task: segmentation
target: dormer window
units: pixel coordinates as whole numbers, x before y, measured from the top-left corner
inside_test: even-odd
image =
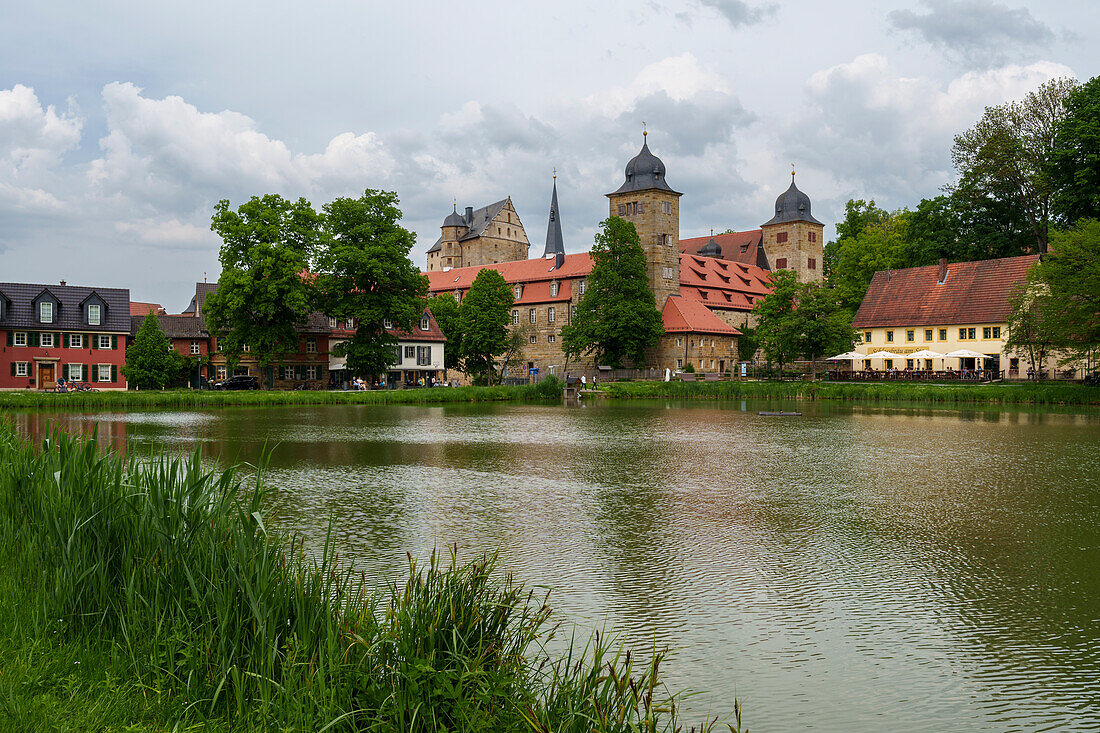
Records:
[[[50,301],[41,301],[39,304],[39,321],[44,324],[53,323],[54,319],[54,304]]]
[[[383,323],[384,329],[391,329],[393,328],[393,324],[392,320],[388,319],[384,319]]]
[[[514,298],[518,300],[522,297],[522,285],[517,284],[514,288]]]
[[[550,293],[551,297],[557,297],[559,290],[559,283],[556,281],[552,281],[550,285]]]
[[[88,325],[96,326],[101,325],[101,306],[98,304],[89,304],[87,307],[87,319]]]
[[[428,315],[424,314],[421,319],[420,326],[421,331],[430,331],[430,319]]]

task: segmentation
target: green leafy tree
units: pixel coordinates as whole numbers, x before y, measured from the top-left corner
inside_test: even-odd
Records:
[[[614,215],[601,223],[591,254],[593,264],[585,293],[578,304],[576,316],[562,331],[563,349],[568,359],[576,359],[592,354],[598,364],[619,368],[624,362],[645,363],[647,349],[654,347],[664,332],[663,322],[648,281],[645,256],[634,225]]]
[[[787,270],[781,270],[771,273],[772,291],[762,299],[758,300],[754,306],[753,310],[757,317],[756,335],[768,361],[777,363],[781,373],[784,366],[801,354],[802,330],[796,318],[796,312],[802,289],[795,272]]]
[[[1026,219],[1017,208],[1002,201],[986,198],[959,185],[952,193],[922,200],[909,215],[905,232],[906,245],[905,266],[934,265],[942,257],[952,262],[989,259],[1026,254],[1034,246],[1034,239]]]
[[[1020,101],[987,108],[974,127],[955,137],[952,153],[953,162],[961,177],[957,190],[971,196],[1001,202],[1016,209],[1028,223],[1034,251],[1046,252],[1051,216],[1056,189],[1052,175],[1056,132],[1066,115],[1065,103],[1076,86],[1076,80],[1065,78],[1048,81]]]
[[[855,238],[870,226],[886,223],[890,218],[890,213],[878,207],[874,201],[854,200],[848,200],[845,206],[845,216],[844,220],[836,224],[837,239],[826,243],[823,248],[823,276],[829,280],[836,265],[838,251],[845,241]]]
[[[483,380],[491,384],[496,372],[495,365],[496,359],[508,351],[510,340],[510,310],[514,300],[512,290],[499,272],[491,268],[484,268],[479,272],[459,307],[459,329],[462,333],[461,356],[465,371],[479,381]]]
[[[890,215],[886,221],[870,225],[852,237],[844,237],[840,242],[834,266],[826,283],[834,290],[838,303],[852,316],[858,309],[873,276],[878,271],[908,266],[906,230],[910,212],[899,212]]]
[[[794,313],[796,329],[801,331],[799,345],[800,355],[811,361],[812,378],[816,380],[816,361],[829,354],[834,354],[852,349],[857,335],[851,324],[851,316],[839,303],[835,292],[830,288],[814,283],[802,284]]]
[[[760,347],[758,333],[756,328],[749,325],[747,321],[737,328],[741,333],[737,340],[738,356],[739,361],[752,361],[755,357],[756,352]]]
[[[428,307],[434,316],[442,332],[448,338],[445,350],[445,369],[462,370],[461,354],[462,348],[462,333],[460,325],[459,306],[452,294],[442,294],[428,298]]]
[[[1086,218],[1100,218],[1100,76],[1096,76],[1070,92],[1065,101],[1065,116],[1057,125],[1053,149],[1053,175],[1056,192],[1054,208],[1057,218],[1067,225]]]
[[[1006,352],[1024,355],[1030,366],[1030,371],[1038,380],[1043,378],[1042,366],[1055,346],[1058,335],[1054,308],[1048,292],[1038,272],[1029,272],[1028,282],[1010,299],[1011,311],[1007,320],[1007,337],[1005,343]]]
[[[121,369],[130,385],[143,390],[162,389],[173,381],[179,373],[180,363],[155,314],[149,313],[143,321],[133,341],[126,349],[126,365]]]
[[[365,376],[383,374],[395,360],[397,340],[383,328],[387,320],[401,328],[411,331],[422,315],[428,286],[427,280],[407,257],[416,236],[399,225],[401,214],[396,193],[368,189],[358,198],[339,198],[323,206],[323,241],[316,259],[316,304],[326,315],[341,319],[355,318],[355,335],[334,347],[334,353],[346,357],[347,368],[353,374]]]
[[[304,275],[319,237],[319,217],[306,199],[293,202],[274,194],[252,198],[232,212],[226,199],[216,205],[211,227],[223,240],[219,257],[222,269],[217,291],[207,296],[203,310],[208,329],[219,336],[230,364],[236,363],[245,346],[249,346],[266,372],[285,355],[297,351],[298,337],[296,327],[305,322],[311,310],[311,285]]]
[[[1091,357],[1100,347],[1100,219],[1087,219],[1069,229],[1052,234],[1050,252],[1033,267],[1035,280],[1046,290],[1047,314],[1046,321],[1055,332],[1055,339],[1063,355],[1061,361],[1065,362]]]

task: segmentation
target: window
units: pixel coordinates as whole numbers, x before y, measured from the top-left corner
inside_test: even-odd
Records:
[[[550,285],[550,293],[551,297],[557,297],[559,290],[559,282],[553,281]]]
[[[580,282],[580,295],[584,295],[586,291],[587,281],[583,279]]]
[[[552,306],[548,308],[547,315],[547,319],[548,323],[555,323],[555,308]]]
[[[13,364],[14,370],[14,376],[25,377],[29,375],[29,362],[16,362]]]
[[[423,331],[430,331],[430,317],[426,314],[422,316],[420,323],[420,329]]]
[[[555,343],[556,341],[556,336],[555,334],[551,334],[547,336],[547,339],[548,343]]]
[[[329,321],[329,328],[335,330],[337,327],[337,319],[330,316]]]
[[[461,303],[461,299],[462,295],[461,291],[457,290],[453,293],[454,300],[458,303]]]
[[[887,330],[886,333],[886,341],[887,343],[891,343],[893,342],[893,338],[894,332],[891,330]]]
[[[384,319],[383,324],[384,329],[391,329],[393,328],[393,324],[392,320],[388,319]]]
[[[514,288],[514,298],[518,300],[522,297],[522,285],[516,285]]]
[[[780,258],[776,260],[776,269],[785,269],[787,266],[787,258]]]
[[[906,342],[915,342],[915,331],[911,329],[906,330]]]
[[[216,349],[219,353],[223,351],[224,347],[224,345],[221,339],[219,338],[216,342]]]
[[[84,338],[83,334],[70,334],[68,338],[69,338],[69,348],[84,348]]]
[[[672,202],[667,202],[662,202],[662,213],[669,214],[673,214],[673,207]]]
[[[355,322],[356,322],[354,318],[347,318],[346,321],[346,330],[355,330],[356,326],[355,327]]]
[[[968,330],[968,334],[967,336],[968,340],[974,340],[976,337],[976,328],[969,328]]]
[[[42,323],[53,323],[53,303],[49,301],[44,301],[39,304],[40,309],[39,320]]]
[[[777,233],[776,240],[777,243],[786,243],[788,240],[788,234],[786,231]]]
[[[97,339],[96,348],[103,350],[110,350],[112,347],[112,343],[111,336],[107,335],[100,335],[95,338]]]
[[[67,365],[67,379],[71,381],[83,381],[83,364],[70,364]]]
[[[674,268],[670,267],[664,267],[662,272],[664,279],[672,279],[674,275]]]
[[[318,375],[318,367],[314,365],[307,366],[306,373],[308,380],[313,380],[317,379]]]
[[[226,379],[227,375],[227,370],[226,366],[216,366],[216,379],[221,380]]]
[[[808,262],[807,267],[812,270],[817,268],[816,267],[816,258],[810,257],[809,259],[808,257]]]
[[[618,215],[621,216],[625,216],[626,214],[626,206],[623,204],[619,204],[618,207]]]
[[[808,241],[811,242],[815,242],[817,241],[817,237],[816,232],[809,232],[808,235]]]
[[[279,367],[279,379],[284,380],[293,380],[294,378],[293,367],[284,365]]]
[[[577,314],[577,307],[576,305],[572,305],[570,309],[571,316],[574,320],[575,319]]]
[[[676,368],[678,369],[682,368],[683,364],[683,362],[682,358],[678,358],[677,360],[676,358]]]
[[[676,345],[677,347],[681,347],[682,345],[682,337],[678,337],[676,340]]]
[[[14,332],[13,342],[14,346],[19,346],[23,347],[27,346],[27,332]]]
[[[536,343],[537,339],[536,335],[532,334],[529,338],[529,342],[532,344]]]
[[[88,315],[87,320],[89,325],[100,325],[101,321],[101,306],[97,304],[88,304]]]
[[[42,347],[54,347],[54,333],[41,333],[39,345]]]
[[[537,323],[537,308],[529,308],[529,323],[533,324]]]
[[[964,340],[966,339],[967,329],[965,328],[959,328],[958,331],[958,336],[959,340]]]
[[[990,339],[992,331],[991,327],[983,327],[983,339]]]
[[[517,326],[519,317],[518,314],[518,310],[514,309],[511,312],[511,323]]]
[[[190,341],[190,355],[200,355],[200,343],[197,341]]]
[[[992,327],[992,338],[997,339],[1001,338],[1001,327]]]
[[[871,331],[867,331],[864,335],[864,342],[868,344],[870,344],[872,339],[872,333]]]
[[[942,341],[946,341],[947,339],[947,333],[948,333],[947,329],[939,329],[939,340]]]
[[[412,346],[404,346],[404,357],[407,359],[414,359],[416,355],[416,347]]]
[[[924,334],[924,340],[927,342],[933,342],[933,329],[925,329]]]
[[[111,377],[112,367],[108,364],[99,364],[97,367],[97,382],[110,382],[112,381]]]
[[[645,206],[644,202],[634,202],[634,214],[644,214],[644,206]]]
[[[306,338],[306,353],[317,353],[317,342],[316,338]]]
[[[241,346],[241,349],[242,353],[249,353],[251,350],[251,345],[246,343]]]
[[[885,368],[888,369],[892,369],[893,367],[893,359],[886,359],[885,362]]]

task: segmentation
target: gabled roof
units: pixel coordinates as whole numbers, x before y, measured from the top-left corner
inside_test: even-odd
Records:
[[[124,333],[130,331],[129,289],[34,284],[24,283],[0,283],[0,289],[12,303],[4,320],[0,322],[0,328],[23,328],[31,330],[46,330],[50,329],[95,332],[102,331]],[[38,324],[31,304],[41,295],[47,292],[61,304],[53,324]],[[80,305],[93,291],[108,305],[100,326],[89,326],[83,323],[83,314]]]
[[[711,312],[702,302],[679,296],[669,296],[666,300],[662,313],[665,331],[669,333],[679,333],[686,332],[733,336],[740,335],[739,331]]]
[[[989,323],[1005,323],[1011,310],[1009,300],[1026,281],[1027,270],[1039,259],[1039,254],[1015,257],[946,264],[946,278],[940,283],[940,265],[934,265],[876,272],[852,324],[860,328]]]
[[[156,303],[146,302],[130,301],[130,316],[143,316],[150,312],[161,314],[166,312],[162,305]]]
[[[198,339],[210,337],[206,330],[203,319],[188,316],[156,314],[158,322],[168,338],[173,339]],[[147,315],[131,315],[131,320],[130,335],[136,335]]]
[[[412,331],[408,331],[398,328],[386,329],[387,333],[391,334],[400,341],[415,341],[446,342],[447,339],[441,330],[434,316],[429,309],[424,309],[423,314],[429,315],[429,328],[427,331],[421,330],[418,323],[414,325]]]
[[[201,316],[206,297],[217,289],[217,283],[208,283],[204,282],[195,284],[195,295],[186,309],[180,315]]]
[[[770,266],[767,260],[762,243],[762,229],[755,230],[713,235],[714,240],[721,247],[722,253],[720,259],[728,260],[758,267],[765,270],[769,270]],[[710,236],[680,239],[679,248],[681,253],[698,255],[703,248],[709,243]]]
[[[540,258],[497,263],[493,264],[455,268],[445,271],[436,271],[424,273],[429,278],[429,291],[434,294],[468,289],[479,272],[486,268],[495,269],[511,284],[546,280],[585,277],[591,272],[592,264],[590,255],[586,252],[565,255],[561,268],[555,267],[554,261]]]
[[[769,272],[761,268],[732,261],[686,254],[680,254],[680,294],[686,298],[702,302],[712,308],[739,310],[750,310],[755,302],[769,293],[772,289]]]
[[[468,228],[467,232],[458,238],[458,241],[466,241],[481,236],[489,224],[503,209],[510,199],[505,199],[474,210],[467,221],[464,214],[460,215]],[[431,253],[440,250],[443,239],[441,235],[427,252]]]

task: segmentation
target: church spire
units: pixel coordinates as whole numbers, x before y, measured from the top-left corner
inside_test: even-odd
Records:
[[[565,254],[560,220],[560,216],[556,186],[556,169],[555,167],[553,189],[544,253],[546,259],[555,258],[555,268],[563,266]]]

